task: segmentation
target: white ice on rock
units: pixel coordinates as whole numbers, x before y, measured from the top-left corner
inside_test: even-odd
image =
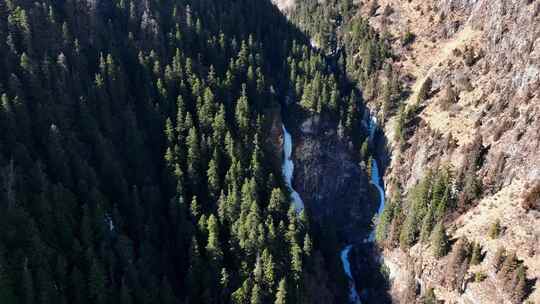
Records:
[[[283,137],[283,143],[284,157],[282,167],[282,173],[284,177],[288,187],[291,192],[291,196],[295,208],[298,213],[304,209],[304,204],[300,196],[294,189],[292,186],[292,181],[294,170],[294,164],[292,158],[292,153],[293,147],[291,134],[290,134],[282,123]]]
[[[380,177],[377,161],[373,157],[371,167],[371,182],[377,189],[379,193],[379,207],[375,217],[378,217],[383,212],[385,204],[385,193],[383,187],[382,181]],[[369,125],[369,139],[372,143],[375,133],[377,129],[377,121],[376,117],[372,116],[371,115]],[[373,229],[367,241],[372,243],[375,239],[375,229]]]
[[[383,212],[385,204],[385,194],[380,177],[377,163],[378,162],[374,159],[373,158],[372,163],[371,183],[376,187],[379,192],[379,207],[375,217],[379,217],[382,212]],[[375,240],[375,229],[373,229],[369,237],[369,241],[372,242]]]
[[[295,208],[297,212],[301,212],[304,208],[304,204],[299,194],[294,189],[292,186],[292,180],[294,172],[294,164],[292,158],[293,145],[291,135],[287,130],[284,125],[282,125],[283,135],[283,143],[284,157],[282,167],[282,172],[288,187],[291,192],[291,197]],[[356,289],[354,278],[352,274],[349,258],[349,254],[353,245],[349,243],[340,253],[340,255],[344,270],[349,280],[349,286],[350,290],[349,297],[349,304],[362,304],[358,293]],[[380,196],[380,204],[376,216],[379,216],[384,208],[385,201],[382,183],[379,173],[377,161],[374,158],[372,162],[371,183],[378,189]],[[372,142],[377,126],[376,118],[372,117],[369,123],[369,138]],[[374,229],[370,235],[368,241],[373,243],[375,235]]]
[[[113,232],[115,228],[115,226],[112,217],[108,214],[106,214],[105,217],[105,223],[110,232]]]
[[[349,297],[349,302],[352,304],[361,304],[358,292],[355,285],[354,277],[352,276],[349,258],[349,253],[352,247],[352,244],[348,244],[341,252],[341,259],[345,273],[346,273],[349,279],[349,286],[350,290]],[[382,182],[379,171],[377,161],[373,158],[371,166],[371,183],[376,187],[379,192],[379,207],[377,212],[375,216],[378,217],[382,212],[384,208],[385,204],[385,195]],[[369,133],[369,141],[372,142],[374,138],[375,133],[377,129],[377,122],[376,117],[371,116],[368,127]],[[364,240],[364,242],[373,242],[375,239],[375,229],[373,229],[368,239]]]
[[[341,259],[345,273],[346,273],[349,279],[349,290],[350,288],[349,297],[349,302],[352,304],[361,304],[361,301],[355,286],[355,283],[354,278],[352,274],[349,259],[349,253],[352,247],[352,245],[347,245],[341,252]]]
[[[377,118],[373,116],[370,116],[369,129],[369,140],[372,141],[374,137],[375,132],[377,129]]]

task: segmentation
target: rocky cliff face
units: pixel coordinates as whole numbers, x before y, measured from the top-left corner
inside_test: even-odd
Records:
[[[362,241],[367,235],[367,230],[371,225],[371,219],[377,208],[377,202],[376,195],[369,182],[368,176],[360,166],[358,160],[353,159],[350,145],[337,134],[336,124],[315,116],[305,119],[295,134],[294,153],[295,169],[294,186],[306,203],[307,207],[315,218],[319,220],[329,220],[336,224],[342,234],[349,242]]]
[[[280,10],[285,11],[290,9],[294,7],[294,0],[272,0],[272,4],[273,2]]]
[[[411,285],[418,285],[418,292],[423,294],[429,287],[434,287],[436,296],[450,303],[506,303],[515,302],[492,267],[497,249],[503,247],[510,252],[514,252],[527,268],[526,275],[530,290],[527,301],[540,304],[540,212],[527,208],[525,199],[540,180],[540,55],[540,1],[490,0],[466,1],[453,0],[431,1],[416,1],[380,0],[375,14],[369,19],[372,25],[382,31],[389,31],[393,37],[400,38],[410,31],[415,37],[415,41],[406,46],[397,38],[393,46],[399,58],[393,64],[411,89],[411,94],[406,103],[410,105],[417,102],[420,89],[427,80],[432,83],[426,99],[421,102],[417,117],[404,144],[400,145],[394,139],[396,117],[387,122],[385,132],[390,142],[392,159],[386,178],[386,184],[400,183],[405,193],[431,168],[435,168],[440,164],[449,164],[456,173],[466,168],[474,150],[480,153],[478,165],[474,173],[480,184],[480,195],[447,220],[451,239],[465,238],[481,244],[484,258],[480,264],[466,270],[458,287],[449,283],[447,264],[451,256],[438,260],[433,258],[429,245],[416,245],[408,250],[395,249],[386,252],[384,256],[393,278],[393,293],[396,299],[408,299]],[[500,221],[503,233],[496,239],[487,237],[488,231],[495,221]],[[484,279],[475,281],[471,278],[478,273],[486,274]],[[368,4],[362,7],[363,14],[368,14]]]
[[[386,249],[382,255],[389,272],[393,302],[413,303],[422,299],[432,287],[435,297],[448,303],[521,303],[515,293],[518,275],[513,277],[514,282],[504,282],[504,275],[494,267],[499,249],[504,248],[508,254],[515,253],[518,262],[523,264],[526,295],[523,302],[540,304],[540,144],[540,0],[443,0],[433,1],[411,0],[363,0],[354,2],[355,13],[369,19],[369,23],[381,33],[387,33],[392,44],[395,59],[387,61],[399,75],[409,96],[399,101],[416,110],[405,126],[405,140],[397,140],[398,115],[387,113],[378,98],[370,99],[369,107],[386,119],[384,131],[386,136],[389,161],[385,177],[386,198],[395,196],[399,184],[399,193],[405,201],[412,188],[431,170],[447,165],[455,178],[455,185],[466,183],[466,177],[475,177],[475,197],[466,197],[456,192],[457,206],[444,219],[451,245],[455,248],[459,238],[480,244],[481,262],[457,269],[448,266],[461,258],[452,251],[444,257],[436,260],[429,242],[404,249]],[[332,201],[334,197],[314,195],[322,186],[337,190],[343,182],[335,174],[329,184],[321,182],[334,167],[344,172],[351,172],[338,156],[339,150],[326,135],[314,139],[307,128],[296,153],[300,164],[297,179],[310,181],[299,187],[303,196],[309,197],[322,215],[331,213],[322,202]],[[497,221],[501,226],[499,237],[489,237],[489,232]],[[371,91],[383,89],[385,78],[381,77],[378,88],[377,81]],[[320,5],[338,5],[327,1]],[[314,175],[306,178],[306,171]]]
[[[306,118],[297,128],[289,127],[293,140],[293,151],[292,156],[294,163],[293,187],[300,195],[313,218],[321,223],[329,220],[338,230],[339,236],[348,242],[361,242],[368,234],[372,226],[372,218],[378,207],[378,202],[376,190],[371,185],[365,169],[353,156],[352,145],[338,135],[336,124],[327,119],[320,119],[317,115]],[[281,127],[282,119],[278,110],[268,116],[272,118],[269,125],[272,136],[267,139],[268,145],[276,156],[275,165],[281,165],[283,158],[283,132]]]

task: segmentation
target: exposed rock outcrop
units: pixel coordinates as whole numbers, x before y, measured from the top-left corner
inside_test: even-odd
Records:
[[[369,178],[361,168],[359,162],[352,157],[353,154],[348,144],[338,136],[336,125],[328,121],[314,116],[304,121],[295,135],[295,149],[293,155],[295,162],[295,169],[294,186],[304,200],[313,217],[319,220],[330,220],[336,224],[342,235],[351,242],[363,240],[367,235],[367,230],[371,225],[371,219],[377,208],[376,194],[369,183]]]
[[[407,250],[395,249],[383,253],[392,283],[392,293],[396,302],[412,303],[432,287],[437,298],[448,303],[507,303],[518,302],[492,268],[493,257],[500,246],[515,253],[526,269],[528,289],[525,301],[540,304],[540,213],[537,209],[537,190],[532,190],[540,178],[540,44],[540,0],[447,0],[433,1],[411,0],[354,0],[355,13],[369,18],[369,23],[381,33],[388,32],[395,56],[389,62],[409,91],[408,98],[399,102],[415,106],[426,81],[431,83],[429,91],[422,97],[412,120],[408,123],[404,142],[397,142],[395,134],[397,117],[383,111],[380,100],[373,98],[368,106],[387,120],[384,127],[390,158],[385,178],[386,197],[393,197],[393,184],[400,184],[403,199],[428,170],[447,164],[460,183],[468,173],[478,181],[479,194],[453,210],[444,218],[452,242],[464,237],[481,245],[483,261],[461,272],[460,285],[449,284],[447,264],[449,257],[435,259],[429,244],[417,244]],[[338,150],[329,137],[319,136],[315,141],[313,133],[320,134],[320,127],[314,131],[307,122],[304,126],[301,145],[296,152],[299,164],[298,181],[305,179],[305,186],[299,186],[303,196],[311,196],[318,214],[329,212],[322,203],[333,199],[325,196],[319,198],[321,179],[329,174],[333,181],[324,187],[335,190],[341,182],[326,165],[330,158],[338,160],[335,168],[348,172],[347,165],[339,163]],[[495,221],[500,221],[503,231],[499,238],[488,238],[488,231]],[[322,159],[321,164],[313,164],[309,159]],[[384,86],[385,78],[376,85]],[[304,177],[309,170],[314,175]]]
[[[273,2],[280,10],[285,11],[290,9],[295,6],[294,5],[295,1],[293,0],[272,0],[272,4]]]
[[[419,105],[420,111],[405,143],[399,144],[394,139],[396,118],[391,118],[386,125],[385,132],[390,142],[392,161],[387,171],[386,184],[398,182],[405,193],[422,178],[429,168],[435,168],[440,164],[450,164],[455,172],[460,172],[471,158],[471,153],[480,153],[475,174],[481,186],[480,196],[448,219],[447,226],[451,228],[451,238],[463,237],[481,244],[486,257],[480,265],[468,269],[467,275],[485,273],[487,278],[458,287],[446,285],[445,259],[435,260],[428,245],[416,245],[405,252],[397,249],[384,253],[392,271],[394,296],[401,299],[412,269],[424,292],[427,287],[434,287],[437,297],[451,303],[509,303],[513,301],[503,289],[490,266],[496,250],[502,246],[515,253],[527,268],[527,280],[533,285],[527,299],[533,303],[540,303],[540,255],[536,248],[540,248],[540,213],[523,208],[522,199],[540,175],[540,40],[540,1],[494,0],[463,1],[459,0],[427,1],[379,0],[377,12],[369,22],[380,31],[387,30],[396,38],[402,37],[406,31],[414,32],[415,39],[412,44],[404,46],[398,38],[393,46],[399,60],[393,63],[411,89],[411,95],[405,102],[410,105],[415,103],[421,87],[428,78],[433,84],[427,98]],[[498,219],[506,229],[501,238],[491,239],[486,236],[489,226]],[[451,87],[457,96],[449,100],[447,91]],[[368,5],[361,7],[367,16]]]

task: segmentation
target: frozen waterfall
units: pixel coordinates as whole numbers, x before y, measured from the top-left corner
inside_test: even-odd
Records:
[[[284,157],[282,167],[282,173],[284,177],[288,187],[291,192],[291,196],[295,208],[298,213],[304,209],[304,204],[300,196],[294,189],[292,186],[292,181],[294,170],[294,164],[291,156],[292,156],[293,147],[291,134],[290,134],[282,123],[283,137],[283,143]]]

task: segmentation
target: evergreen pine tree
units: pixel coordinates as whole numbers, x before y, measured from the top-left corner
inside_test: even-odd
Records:
[[[497,272],[498,278],[504,282],[506,282],[512,279],[512,275],[513,273],[517,268],[519,264],[515,253],[513,252],[512,252],[506,256],[502,265],[499,272],[498,273]]]
[[[263,251],[261,258],[263,264],[264,282],[266,287],[271,289],[271,291],[274,287],[276,278],[275,279],[276,273],[276,266],[273,257],[269,251],[266,247]]]
[[[421,87],[418,93],[417,99],[417,103],[420,103],[427,99],[429,96],[430,90],[431,92],[432,81],[430,77],[427,77],[425,81],[423,82]]]
[[[189,132],[186,142],[188,149],[187,163],[188,165],[188,174],[189,180],[193,188],[195,188],[199,185],[200,179],[200,170],[201,154],[201,150],[199,142],[199,138],[195,127],[190,127]]]
[[[424,304],[437,304],[438,302],[434,292],[434,288],[428,288],[423,297],[422,302]]]
[[[206,250],[210,256],[214,263],[219,264],[223,256],[223,252],[219,243],[219,229],[218,222],[215,216],[211,214],[207,221],[208,239]]]
[[[16,298],[14,290],[13,282],[10,278],[5,268],[3,258],[3,253],[0,249],[0,303],[13,304],[19,303],[19,299]],[[26,299],[31,300],[30,295],[25,294]],[[23,282],[26,286],[29,283]],[[29,289],[29,288],[25,286],[25,289]],[[25,303],[30,303],[26,301]]]
[[[306,256],[310,257],[312,253],[312,251],[313,245],[310,237],[309,234],[306,234],[304,239],[303,248],[303,252],[304,252]]]
[[[503,248],[505,247],[499,247],[495,253],[495,254],[493,258],[493,267],[495,268],[495,272],[498,272],[501,268],[506,257],[506,250]]]
[[[249,130],[250,124],[250,112],[247,94],[245,85],[243,85],[242,92],[240,98],[237,100],[235,112],[236,123],[241,135],[242,133],[245,139],[249,133],[250,134]]]
[[[480,244],[475,242],[472,246],[471,263],[471,265],[477,265],[481,263],[482,255],[481,250],[481,246]]]
[[[251,291],[251,297],[250,304],[261,304],[262,302],[262,293],[261,288],[260,288],[258,283],[255,283]]]
[[[165,277],[164,277],[161,283],[159,294],[160,296],[160,302],[163,304],[173,304],[177,301],[171,286],[167,278]]]
[[[217,200],[220,190],[220,179],[218,167],[217,162],[213,157],[208,164],[207,176],[208,184],[209,196],[212,201],[213,201]]]
[[[520,265],[516,271],[514,281],[516,282],[514,288],[512,292],[512,296],[513,300],[517,303],[519,303],[523,301],[527,295],[529,287],[528,284],[526,276],[525,266],[521,265]]]
[[[428,242],[431,234],[434,222],[434,215],[433,208],[431,205],[428,210],[428,212],[425,216],[422,223],[420,234],[420,239],[422,243]]]
[[[442,222],[439,222],[435,227],[432,235],[431,244],[434,256],[437,258],[439,258],[447,254],[448,248],[448,237],[445,230],[444,226]]]
[[[220,283],[220,287],[222,291],[222,297],[226,297],[229,293],[230,280],[230,276],[226,268],[222,268],[221,270]]]
[[[88,289],[91,302],[98,304],[106,303],[106,278],[104,272],[103,266],[101,264],[97,259],[93,259],[90,270],[88,285]]]
[[[31,304],[35,302],[35,295],[34,282],[32,274],[29,268],[28,267],[28,259],[26,259],[23,268],[22,281],[24,292],[23,296],[24,298],[24,303],[27,304]]]
[[[284,278],[280,280],[278,288],[276,292],[276,298],[274,304],[284,304],[288,303],[287,298],[287,288],[285,279]]]
[[[125,278],[122,278],[120,294],[120,304],[129,304],[133,303],[133,299],[132,296],[131,291],[128,286],[126,282]]]
[[[361,146],[360,153],[360,157],[361,161],[366,161],[369,155],[369,151],[368,138],[366,138],[362,144]]]
[[[500,236],[501,230],[500,220],[497,219],[490,227],[489,232],[489,236],[493,239],[497,238]]]

